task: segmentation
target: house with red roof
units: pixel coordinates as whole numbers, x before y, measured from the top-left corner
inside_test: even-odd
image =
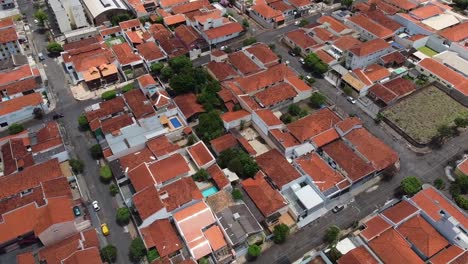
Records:
[[[285,19],[282,12],[264,3],[258,3],[254,5],[250,8],[250,10],[249,15],[257,22],[263,26],[267,28],[275,28],[280,27],[284,25]]]
[[[297,47],[301,49],[301,56],[305,56],[311,52],[315,51],[317,49],[321,46],[306,30],[302,29],[297,29],[288,32],[284,34],[283,41],[285,43],[290,47],[293,49],[293,48]]]
[[[146,70],[144,66],[143,59],[139,54],[135,54],[132,48],[127,42],[115,45],[114,44],[111,48],[117,60],[116,64],[121,74],[124,76],[125,80],[127,80],[135,78],[146,73]]]
[[[342,76],[341,82],[340,86],[343,87],[347,86],[352,88],[355,94],[360,97],[365,96],[368,92],[369,88],[373,85],[377,83],[383,83],[389,80],[391,74],[389,70],[385,67],[378,64],[374,64],[361,68],[357,68],[353,70]]]
[[[375,63],[379,60],[379,58],[393,51],[390,44],[384,40],[379,38],[376,38],[363,43],[361,43],[349,49],[346,53],[346,67],[351,69],[362,68]]]
[[[345,24],[360,34],[360,38],[364,40],[381,39],[386,40],[390,40],[396,32],[378,23],[366,16],[361,14],[359,14],[348,18],[345,22]]]
[[[34,118],[34,109],[38,109],[44,113],[48,113],[48,104],[46,100],[41,93],[35,92],[26,95],[14,98],[0,102],[0,130],[4,130],[8,128],[11,124],[16,123],[21,123],[25,121],[30,120]]]
[[[262,110],[253,111],[252,114],[252,122],[257,126],[257,130],[263,134],[263,136],[267,136],[269,130],[278,129],[282,129],[284,126],[283,122],[276,116],[274,114],[271,110],[267,109],[260,109]]]
[[[21,54],[21,46],[19,43],[19,38],[12,18],[7,18],[0,21],[1,26],[0,29],[0,46],[2,51],[3,51],[0,55],[0,60],[4,60],[8,59],[13,55],[17,54]]]
[[[3,101],[18,97],[29,94],[35,92],[41,93],[44,89],[42,84],[42,80],[40,75],[38,69],[29,65],[23,65],[12,69],[8,69],[7,71],[0,72],[0,91],[1,101]]]
[[[165,257],[177,255],[183,247],[183,243],[178,236],[177,232],[175,228],[171,222],[167,219],[163,219],[155,221],[148,226],[140,229],[144,244],[147,250],[156,249],[160,257]]]
[[[200,141],[191,146],[187,147],[187,152],[199,170],[200,169],[206,169],[212,165],[216,163],[216,161],[214,157],[209,150],[203,141]]]
[[[456,170],[459,173],[463,175],[468,175],[468,158],[466,158],[463,160],[457,165]]]
[[[430,36],[428,44],[429,47],[439,52],[444,51],[448,49],[454,51],[458,53],[460,57],[465,58],[463,59],[468,60],[468,52],[466,49],[466,44],[468,41],[468,22],[465,21],[452,27],[447,28],[440,31],[436,34]]]
[[[270,67],[279,63],[279,58],[266,44],[262,43],[257,43],[255,44],[243,49],[247,56],[251,58],[254,62],[264,68]]]
[[[369,88],[369,91],[367,95],[370,98],[380,106],[384,107],[390,105],[394,104],[396,102],[400,99],[410,94],[416,90],[416,85],[412,81],[399,77],[384,83],[378,83]]]
[[[225,129],[228,130],[232,128],[239,127],[242,123],[246,123],[251,121],[251,114],[247,111],[242,109],[237,111],[223,113],[221,116],[223,123]]]
[[[163,49],[154,42],[149,41],[151,42],[146,42],[141,44],[137,46],[138,53],[140,54],[144,61],[146,67],[149,72],[150,68],[153,63],[155,63],[163,61],[167,59],[167,55]]]

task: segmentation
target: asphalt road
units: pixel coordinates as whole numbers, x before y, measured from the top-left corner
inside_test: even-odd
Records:
[[[80,102],[75,100],[69,88],[68,76],[65,76],[63,66],[57,63],[57,59],[47,56],[43,63],[45,72],[48,77],[50,91],[56,95],[57,101],[55,112],[62,113],[65,117],[59,120],[66,132],[64,139],[70,152],[71,156],[75,156],[79,158],[84,162],[85,166],[84,172],[77,177],[82,177],[79,183],[85,183],[86,186],[81,186],[84,191],[84,197],[90,204],[93,200],[97,200],[101,206],[101,210],[96,214],[93,210],[89,210],[91,214],[92,224],[100,234],[100,223],[107,223],[110,230],[110,234],[107,238],[107,242],[117,247],[118,251],[118,256],[117,263],[129,263],[128,254],[131,240],[130,236],[124,229],[116,223],[115,219],[116,211],[118,207],[116,200],[109,193],[108,186],[100,182],[99,175],[99,168],[95,160],[92,159],[89,153],[89,147],[97,143],[93,136],[89,133],[85,133],[80,131],[77,126],[77,119],[83,111],[85,107],[95,103],[95,101]],[[34,28],[36,28],[33,21],[33,6],[29,0],[17,0],[22,13],[26,14],[29,24]],[[33,41],[38,51],[45,51],[47,46],[46,35],[36,30],[33,33]]]

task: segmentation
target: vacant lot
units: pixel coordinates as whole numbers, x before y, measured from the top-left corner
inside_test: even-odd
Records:
[[[384,116],[399,127],[412,138],[418,142],[424,144],[429,142],[433,137],[437,135],[437,128],[445,124],[451,125],[454,119],[459,116],[466,116],[468,112],[466,108],[438,89],[434,86],[430,86],[421,91],[414,94],[396,104],[383,112]]]
[[[439,53],[434,50],[426,46],[424,46],[417,49],[426,55],[430,57],[432,57],[438,54]]]

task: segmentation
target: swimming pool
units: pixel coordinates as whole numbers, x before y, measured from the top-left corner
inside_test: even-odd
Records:
[[[176,129],[182,126],[182,125],[178,118],[177,117],[173,117],[169,119],[169,120],[174,128]]]
[[[203,197],[207,197],[212,195],[218,192],[219,191],[217,187],[216,186],[212,186],[212,187],[206,189],[202,191],[202,193]]]

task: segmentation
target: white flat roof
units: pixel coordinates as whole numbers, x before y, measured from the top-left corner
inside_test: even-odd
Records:
[[[432,58],[446,65],[458,72],[462,73],[464,76],[468,76],[468,61],[462,58],[458,55],[458,53],[451,51],[444,51],[444,52],[437,54]]]
[[[419,51],[417,51],[412,54],[412,55],[416,57],[421,60],[425,59],[426,58],[430,58],[430,57]]]
[[[297,197],[300,201],[307,209],[311,209],[320,204],[323,203],[323,199],[320,196],[310,185],[307,185],[296,191],[295,192],[295,193]]]
[[[345,238],[337,243],[336,248],[339,252],[343,254],[343,255],[347,253],[353,249],[357,247],[356,246],[349,238]]]
[[[454,16],[450,14],[440,14],[440,15],[429,18],[422,21],[422,23],[436,30],[441,30],[454,25],[458,24],[460,21]]]
[[[109,10],[116,9],[124,10],[128,10],[127,6],[120,0],[83,0],[83,2],[93,17],[94,18],[95,18],[101,14]]]

